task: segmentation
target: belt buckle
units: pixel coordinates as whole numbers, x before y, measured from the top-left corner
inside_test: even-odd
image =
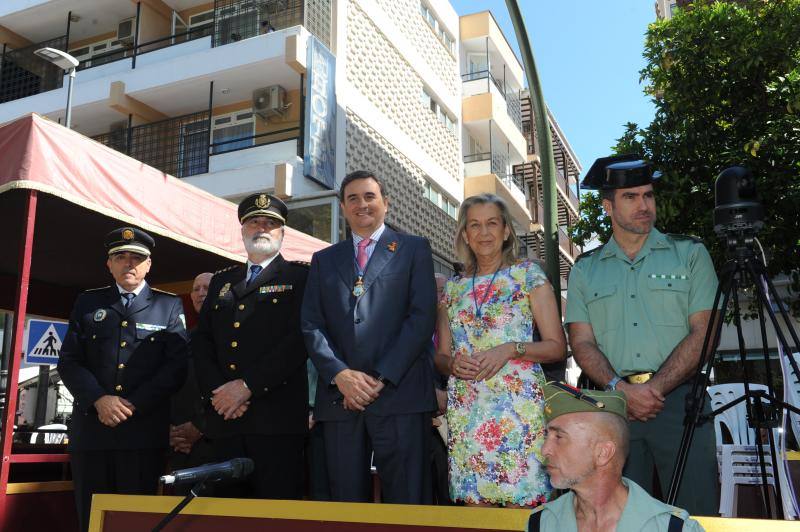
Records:
[[[628,382],[632,384],[643,384],[649,381],[653,376],[653,372],[645,372],[647,373],[642,373],[630,375],[625,377]]]

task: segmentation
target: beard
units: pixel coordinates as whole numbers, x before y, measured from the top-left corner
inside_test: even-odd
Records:
[[[655,220],[655,216],[653,216],[648,220],[627,220],[625,221],[617,220],[618,225],[623,229],[631,233],[641,235],[649,234],[653,229]]]
[[[555,488],[564,490],[569,489],[579,484],[596,471],[594,465],[589,465],[583,473],[573,477],[563,477],[559,479],[555,479],[551,477],[551,485]]]
[[[244,243],[246,250],[249,254],[253,254],[271,256],[279,251],[282,243],[282,238],[275,238],[266,233],[257,233],[250,239],[245,239]]]

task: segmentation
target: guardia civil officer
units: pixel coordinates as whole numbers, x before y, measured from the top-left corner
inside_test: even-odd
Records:
[[[198,326],[192,338],[192,348],[200,391],[207,405],[206,435],[211,439],[217,461],[246,456],[254,460],[256,468],[246,481],[215,487],[215,496],[287,499],[302,497],[304,473],[304,438],[308,430],[307,355],[300,329],[300,311],[308,270],[307,264],[285,261],[280,252],[288,209],[280,199],[267,194],[255,194],[243,199],[238,209],[244,243],[248,256],[246,265],[235,266],[216,273],[210,283],[209,292],[201,310]]]
[[[657,470],[662,494],[667,492],[682,434],[686,395],[690,392],[690,381],[699,362],[705,333],[716,291],[717,279],[708,251],[698,239],[681,235],[665,234],[654,228],[656,204],[653,182],[661,176],[637,156],[598,158],[583,181],[582,188],[599,190],[604,210],[611,219],[612,236],[606,244],[580,256],[570,273],[566,317],[573,355],[585,374],[601,389],[620,390],[626,394],[631,425],[630,453],[624,474],[652,493],[654,465]],[[687,463],[685,478],[676,502],[694,515],[715,515],[718,507],[717,470],[713,424],[707,423],[697,429]]]
[[[68,331],[60,353],[58,372],[74,399],[69,431],[69,449],[79,521],[82,531],[88,528],[91,498],[94,493],[155,494],[159,477],[163,472],[166,448],[168,444],[170,397],[185,381],[188,350],[183,306],[180,297],[150,287],[145,280],[152,263],[153,238],[139,228],[123,227],[108,234],[105,243],[108,256],[107,265],[115,283],[110,286],[86,291],[79,296],[72,311]]]
[[[622,471],[628,446],[628,427],[625,395],[618,391],[593,391],[574,388],[562,383],[552,382],[544,386],[546,437],[542,450],[552,485],[557,488],[569,491],[557,499],[536,508],[529,518],[528,532],[576,532],[580,530],[614,530],[620,532],[699,532],[704,529],[682,509],[662,503],[649,495],[635,482],[622,476]]]

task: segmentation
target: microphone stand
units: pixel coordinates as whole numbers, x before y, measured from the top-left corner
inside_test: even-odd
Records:
[[[184,508],[205,489],[205,480],[200,480],[192,487],[182,501],[153,528],[151,532],[159,532],[177,516],[183,508]]]

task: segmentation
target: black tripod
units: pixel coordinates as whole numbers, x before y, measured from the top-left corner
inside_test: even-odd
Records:
[[[779,425],[781,409],[785,409],[800,416],[800,409],[775,397],[773,389],[773,379],[770,367],[766,325],[763,309],[765,309],[776,332],[783,352],[790,354],[788,359],[796,375],[800,375],[797,363],[791,355],[793,351],[788,344],[764,289],[765,285],[776,304],[795,345],[800,347],[800,342],[782,301],[769,278],[763,265],[756,257],[753,248],[754,238],[751,234],[727,239],[732,256],[726,263],[722,271],[703,345],[691,393],[687,396],[684,429],[667,498],[668,504],[675,504],[696,427],[742,402],[746,402],[748,425],[756,431],[756,446],[762,480],[763,507],[765,518],[772,517],[769,493],[767,469],[763,447],[759,442],[762,429],[766,429],[775,478],[778,519],[783,519],[781,488],[778,479],[776,448],[772,429]],[[702,414],[707,389],[715,357],[711,355],[704,359],[710,347],[717,347],[726,312],[731,299],[733,300],[733,322],[737,331],[739,354],[744,376],[744,393],[742,397],[706,415]],[[742,330],[738,292],[740,287],[755,286],[755,291],[768,390],[751,390],[746,361],[746,349]],[[719,307],[720,298],[724,303]]]

